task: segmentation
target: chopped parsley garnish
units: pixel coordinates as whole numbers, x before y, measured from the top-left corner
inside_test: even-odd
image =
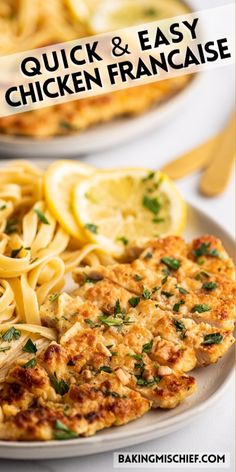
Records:
[[[140,281],[144,278],[138,274],[135,274],[133,278],[134,278],[135,281]]]
[[[151,379],[147,380],[142,378],[138,378],[137,381],[137,385],[141,386],[142,387],[151,387],[160,382],[161,378],[157,376],[155,376]]]
[[[169,269],[174,270],[178,270],[181,265],[181,262],[178,260],[174,258],[170,257],[163,257],[162,259],[161,257],[161,262],[165,264]]]
[[[31,359],[23,365],[23,368],[27,369],[29,368],[33,368],[35,367],[37,363],[37,359],[35,358],[33,358]]]
[[[7,207],[6,203],[5,205],[4,203],[1,207],[0,205],[0,211],[2,211],[6,209]]]
[[[211,291],[215,290],[217,287],[217,283],[213,282],[205,282],[207,283],[203,283],[202,287],[204,290]]]
[[[129,304],[134,308],[138,305],[141,299],[140,297],[131,297],[128,301]]]
[[[151,180],[155,177],[155,173],[154,171],[150,171],[146,177],[141,180],[144,182]]]
[[[152,294],[156,293],[161,287],[162,286],[156,287],[158,286],[154,287],[153,286],[152,293]]]
[[[142,355],[140,354],[127,354],[132,358],[133,358],[138,361],[142,360]]]
[[[169,298],[174,295],[170,292],[165,291],[161,291],[161,294],[167,298]]]
[[[197,264],[201,266],[204,265],[205,261],[205,259],[201,257],[197,259]]]
[[[168,277],[170,274],[170,272],[168,268],[166,268],[162,270],[163,274],[165,274],[165,275],[162,280],[161,282],[163,286],[167,281]]]
[[[143,200],[143,206],[146,208],[155,215],[157,215],[159,212],[161,208],[161,205],[157,198],[151,198],[146,195],[144,195]]]
[[[187,290],[182,287],[178,286],[177,285],[177,289],[178,289],[180,293],[184,295],[189,293]]]
[[[0,352],[4,352],[9,350],[12,348],[9,346],[7,347],[0,347]]]
[[[194,306],[191,311],[193,313],[198,312],[196,313],[201,313],[206,312],[211,310],[211,307],[209,305],[205,304],[198,304]]]
[[[145,343],[142,348],[142,352],[145,353],[150,353],[152,349],[153,345],[153,341],[152,339],[149,343]]]
[[[19,247],[21,248],[13,249],[11,252],[11,256],[9,257],[13,258],[16,258],[19,253],[20,253],[23,248],[23,246]]]
[[[116,392],[108,390],[104,390],[106,391],[103,391],[103,393],[105,397],[110,396],[114,398],[127,398],[127,396],[126,395],[122,395]]]
[[[129,242],[129,240],[124,236],[120,236],[122,237],[117,237],[117,241],[119,241],[123,243],[125,247],[126,246],[127,246]]]
[[[212,333],[204,336],[204,339],[202,343],[203,345],[207,345],[218,344],[222,343],[224,338],[223,337],[220,333]]]
[[[157,11],[155,8],[150,8],[152,7],[148,8],[147,8],[143,11],[145,16],[151,17],[156,16],[158,12]]]
[[[75,366],[76,364],[76,362],[72,359],[70,359],[67,363],[68,366]]]
[[[112,373],[112,368],[110,366],[104,365],[105,366],[101,366],[99,370],[101,373],[102,371],[108,373]]]
[[[202,243],[198,248],[193,250],[193,255],[197,258],[198,258],[205,255],[205,256],[220,257],[221,257],[219,252],[215,248],[211,249],[210,248],[210,243]]]
[[[65,440],[75,438],[79,435],[78,434],[67,427],[65,424],[58,420],[56,420],[54,427],[54,435],[55,439],[60,440]]]
[[[179,310],[180,306],[185,304],[185,301],[184,300],[180,300],[180,301],[174,304],[173,309],[174,312],[179,312]]]
[[[143,298],[147,300],[150,299],[151,295],[151,293],[147,288],[143,287],[143,292],[142,294]]]
[[[11,218],[7,220],[6,226],[4,232],[9,235],[14,233],[17,232],[18,225],[19,223],[18,219],[14,218]]]
[[[35,343],[33,343],[33,341],[29,338],[26,343],[23,347],[23,351],[29,353],[34,353],[34,355],[37,351],[37,348]]]
[[[114,314],[115,318],[118,314],[124,314],[124,313],[120,305],[120,301],[121,300],[117,299],[114,307]]]
[[[14,339],[19,339],[21,335],[21,332],[18,330],[17,330],[14,326],[10,328],[2,335],[2,339],[5,341],[10,342]]]
[[[155,223],[161,223],[165,221],[165,219],[163,218],[153,218],[152,222]]]
[[[88,324],[91,328],[95,328],[96,326],[96,324],[90,319],[86,319],[84,320],[86,324]]]
[[[55,293],[51,295],[50,294],[49,300],[52,302],[54,302],[58,300],[61,294],[62,293]]]
[[[86,225],[85,223],[85,228],[89,231],[95,234],[97,234],[98,230],[98,226],[92,223],[87,223]]]
[[[48,220],[43,212],[37,208],[34,208],[34,211],[37,215],[39,219],[43,224],[50,225],[49,221]]]
[[[115,326],[121,326],[124,322],[124,320],[120,318],[112,318],[108,316],[104,315],[99,317],[99,321],[106,326],[110,327]]]
[[[174,318],[173,322],[174,320],[174,324],[177,332],[182,332],[186,330],[184,323],[182,321],[176,320]]]
[[[59,122],[60,129],[61,128],[62,128],[69,131],[75,131],[76,129],[76,127],[72,124],[66,121],[63,120]]]
[[[148,260],[152,258],[153,256],[153,255],[150,251],[146,253],[144,257],[145,260]]]
[[[58,394],[62,395],[62,396],[66,394],[69,390],[69,386],[62,378],[59,382],[56,375],[57,374],[53,373],[55,374],[50,376],[50,381],[52,386],[56,392]]]
[[[203,281],[206,278],[210,278],[210,275],[206,272],[204,271],[199,272],[195,277],[195,280]]]

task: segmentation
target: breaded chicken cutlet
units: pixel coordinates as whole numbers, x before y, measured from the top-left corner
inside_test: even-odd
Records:
[[[54,136],[67,135],[78,133],[83,131],[90,127],[100,123],[105,123],[121,117],[135,116],[143,113],[153,106],[157,106],[179,93],[191,81],[191,76],[187,75],[173,78],[153,83],[114,92],[95,97],[72,101],[53,106],[0,118],[0,134],[32,137],[33,138],[43,139]]]
[[[117,263],[107,267],[85,268],[74,271],[74,277],[79,286],[73,294],[62,293],[58,298],[50,297],[40,308],[42,324],[56,329],[58,336],[57,342],[52,342],[37,358],[30,356],[28,362],[20,360],[12,366],[0,392],[2,419],[0,426],[0,437],[9,440],[35,440],[68,439],[80,436],[89,436],[104,428],[127,423],[143,415],[152,408],[173,408],[196,391],[196,380],[187,373],[197,368],[217,362],[228,350],[234,341],[233,333],[235,314],[236,285],[234,281],[234,266],[218,239],[211,236],[204,236],[187,245],[180,237],[172,236],[151,241],[141,248],[136,248],[129,263]]]

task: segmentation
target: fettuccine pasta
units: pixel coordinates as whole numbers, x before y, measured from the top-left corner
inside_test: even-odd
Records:
[[[31,336],[42,349],[51,341],[56,339],[56,333],[53,329],[42,326],[40,315],[40,308],[49,295],[53,296],[61,291],[65,283],[65,276],[70,274],[75,268],[82,264],[97,266],[101,261],[98,244],[85,244],[82,248],[79,242],[71,241],[71,237],[60,225],[48,209],[44,196],[43,183],[43,171],[23,161],[17,161],[6,167],[0,169],[0,366],[1,370],[0,381],[4,377],[1,365],[7,366],[21,351],[20,346]],[[13,336],[11,344],[4,342],[5,333],[13,329],[21,332],[20,341]]]

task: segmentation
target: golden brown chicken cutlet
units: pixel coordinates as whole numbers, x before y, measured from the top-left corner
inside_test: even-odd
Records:
[[[57,341],[53,342],[37,356],[30,354],[27,361],[20,359],[11,367],[4,383],[0,389],[1,420],[0,425],[0,437],[9,440],[36,440],[65,439],[91,435],[106,427],[124,424],[143,415],[151,408],[174,408],[196,390],[196,380],[187,373],[196,368],[217,362],[227,351],[234,342],[233,331],[235,319],[235,286],[233,264],[219,241],[211,236],[204,236],[187,245],[182,238],[172,236],[151,241],[142,246],[129,251],[130,262],[75,270],[74,278],[79,288],[72,294],[61,293],[58,297],[49,297],[40,310],[42,322],[45,326],[53,327],[57,333]]]
[[[8,417],[5,423],[0,424],[0,437],[9,440],[39,440],[62,439],[70,439],[80,435],[87,436],[94,434],[101,429],[112,426],[125,424],[141,416],[150,409],[150,402],[137,392],[128,388],[120,382],[116,375],[102,373],[88,383],[86,382],[80,385],[71,385],[68,390],[58,402],[52,402],[42,401],[43,405],[39,405],[35,406],[34,404],[26,410],[19,411],[16,415]]]
[[[152,106],[157,105],[171,97],[183,89],[191,80],[191,76],[182,76],[154,83],[115,92],[85,99],[72,101],[54,106],[10,116],[6,117],[0,119],[0,133],[12,135],[33,137],[41,139],[57,135],[66,135],[80,132],[94,125],[124,116],[128,116],[137,115],[146,111]]]

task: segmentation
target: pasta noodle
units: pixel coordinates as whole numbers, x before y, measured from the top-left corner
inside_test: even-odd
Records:
[[[54,294],[62,289],[65,283],[65,276],[81,264],[96,266],[101,260],[98,244],[87,244],[82,248],[69,236],[56,220],[47,207],[44,197],[43,186],[43,174],[38,168],[22,161],[13,162],[7,167],[0,169],[0,383],[4,377],[3,373],[8,365],[19,356],[24,357],[22,346],[30,337],[36,341],[37,346],[45,347],[49,342],[56,339],[56,332],[52,329],[41,325],[40,308],[50,294]],[[13,328],[22,332],[20,339],[13,339],[10,344],[4,341],[4,334]]]
[[[47,2],[44,0],[0,0],[0,54],[4,54],[27,49],[31,49],[59,41],[63,41],[70,40],[89,33],[88,29],[83,21],[79,21],[74,15],[67,0],[51,0]],[[87,4],[94,3],[90,0]]]

